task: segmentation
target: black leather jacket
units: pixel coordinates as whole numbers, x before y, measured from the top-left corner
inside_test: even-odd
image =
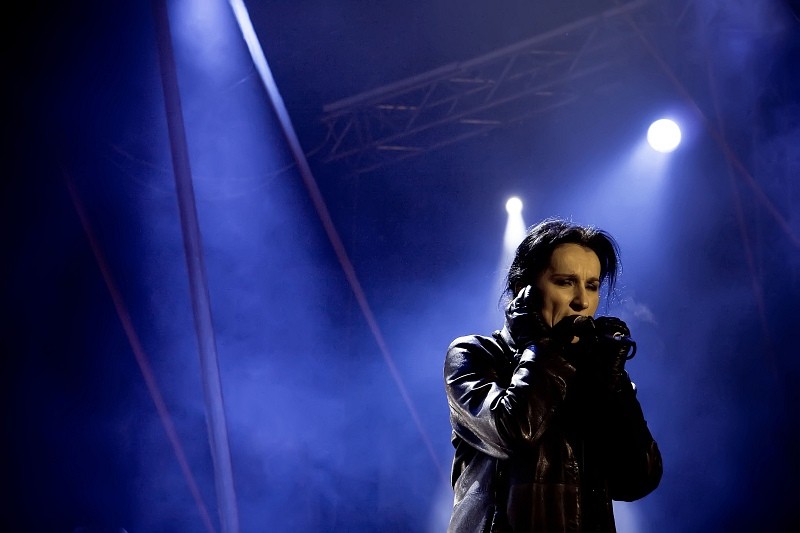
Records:
[[[477,532],[615,532],[611,499],[632,501],[643,497],[655,489],[661,479],[662,467],[660,452],[647,427],[633,386],[629,383],[620,393],[586,394],[582,392],[581,377],[558,349],[544,349],[535,345],[519,354],[513,347],[513,341],[505,330],[490,337],[472,336],[458,338],[449,346],[445,366],[445,380],[455,451],[452,473],[454,507],[448,531],[454,533]]]

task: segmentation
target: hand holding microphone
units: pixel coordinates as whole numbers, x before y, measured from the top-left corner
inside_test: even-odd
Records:
[[[629,328],[623,321],[615,317],[602,316],[595,319],[589,316],[572,315],[564,318],[554,328],[555,336],[564,339],[572,339],[576,341],[569,344],[572,348],[568,349],[569,357],[575,365],[580,367],[586,377],[595,376],[601,386],[611,392],[620,391],[627,381],[624,364],[636,354],[636,343],[631,337]]]

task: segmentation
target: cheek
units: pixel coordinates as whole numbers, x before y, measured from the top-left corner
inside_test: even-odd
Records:
[[[567,309],[569,309],[570,299],[557,291],[544,291],[540,307],[543,313],[553,313],[555,314],[563,312]]]

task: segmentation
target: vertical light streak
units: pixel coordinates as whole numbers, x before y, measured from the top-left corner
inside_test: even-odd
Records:
[[[199,352],[210,446],[214,468],[216,492],[221,524],[222,533],[236,533],[239,529],[238,517],[218,360],[202,246],[202,241],[197,214],[177,76],[166,0],[153,0],[161,75],[179,210]]]
[[[287,111],[253,27],[246,8],[241,0],[229,0],[256,68],[267,92],[284,134],[297,164],[302,179],[342,268],[394,381],[423,441],[440,477],[446,478],[445,472],[437,456],[432,443],[426,432],[409,393],[396,366],[347,253],[325,203],[295,132]]]
[[[134,327],[129,313],[89,221],[87,214],[70,178],[65,175],[65,181],[74,207],[77,213],[103,279],[109,292],[116,311],[142,374],[149,393],[155,405],[158,414],[199,511],[203,522],[207,530],[211,533],[216,533],[209,514],[190,468],[175,426],[159,388],[151,366]]]

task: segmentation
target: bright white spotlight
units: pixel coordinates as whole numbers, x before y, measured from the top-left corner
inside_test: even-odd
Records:
[[[648,142],[653,149],[659,152],[666,153],[675,150],[680,143],[681,139],[681,131],[677,124],[671,120],[667,119],[659,119],[651,124],[648,130],[647,137]]]
[[[524,238],[526,229],[524,220],[522,214],[523,203],[518,197],[510,197],[506,204],[506,208],[508,216],[504,238],[504,249],[506,254],[513,258],[513,254],[516,248]],[[503,264],[504,268],[511,264],[509,259],[508,264]]]
[[[521,213],[523,205],[521,200],[517,197],[513,197],[507,200],[506,209],[509,215],[515,215]]]

